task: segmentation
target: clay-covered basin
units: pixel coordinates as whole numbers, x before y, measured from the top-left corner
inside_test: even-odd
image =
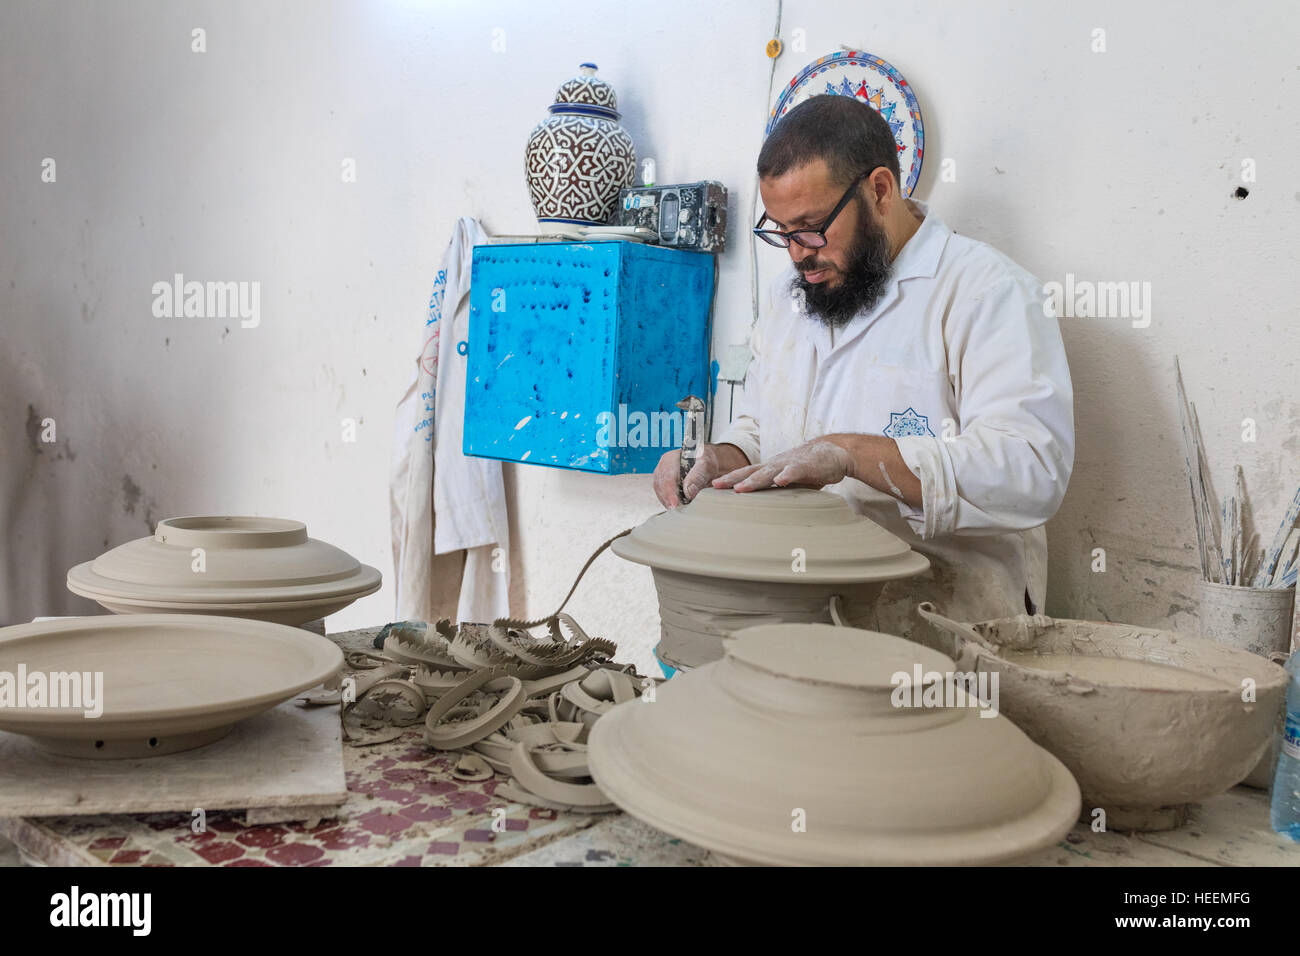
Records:
[[[1070,768],[1082,790],[1084,820],[1102,819],[1094,811],[1104,809],[1106,828],[1121,830],[1167,829],[1187,822],[1190,804],[1227,790],[1245,777],[1267,749],[1289,680],[1284,669],[1254,654],[1184,634],[1123,624],[1021,616],[972,624],[991,647],[958,637],[960,667],[999,675],[1000,708],[1016,725]]]

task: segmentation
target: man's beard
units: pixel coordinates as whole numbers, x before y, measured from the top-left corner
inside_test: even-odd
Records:
[[[877,225],[860,199],[856,199],[860,226],[847,255],[847,265],[838,287],[828,288],[828,283],[809,283],[803,277],[802,272],[817,271],[816,258],[807,259],[795,267],[799,270],[791,285],[792,295],[803,302],[806,313],[831,328],[842,328],[857,314],[874,306],[888,287],[892,271],[889,239],[883,228]]]

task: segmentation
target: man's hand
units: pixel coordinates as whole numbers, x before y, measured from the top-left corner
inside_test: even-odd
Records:
[[[700,447],[699,454],[694,465],[684,481],[684,489],[687,503],[691,500],[718,475],[748,465],[748,460],[740,449],[730,444],[705,444]],[[680,466],[680,450],[674,449],[665,453],[656,467],[653,477],[653,487],[658,498],[665,507],[672,508],[682,504],[677,495],[677,482]]]
[[[773,486],[781,487],[794,486],[817,488],[836,483],[853,475],[854,463],[853,456],[845,449],[825,439],[815,439],[760,464],[739,468],[713,480],[715,488],[732,488],[738,492],[750,492]]]

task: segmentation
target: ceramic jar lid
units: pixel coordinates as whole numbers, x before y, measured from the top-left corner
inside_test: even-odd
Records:
[[[597,65],[589,62],[580,65],[578,75],[566,81],[558,88],[554,104],[548,109],[552,113],[582,113],[618,120],[616,93],[610,84],[596,76]]]
[[[628,560],[666,570],[734,580],[817,583],[876,582],[912,576],[928,570],[929,560],[911,549],[904,541],[863,516],[856,514],[842,497],[831,492],[808,489],[775,489],[742,494],[708,487],[689,504],[652,517],[628,535],[613,542],[612,551]],[[802,553],[802,571],[795,570],[796,558]]]
[[[953,662],[942,654],[894,636],[822,624],[780,624],[747,628],[726,641],[726,658],[676,677],[659,687],[653,703],[637,699],[614,707],[595,724],[589,738],[590,770],[611,801],[650,824],[732,860],[770,864],[981,864],[1013,859],[1056,842],[1071,828],[1080,811],[1080,790],[1064,765],[1032,742],[1006,718],[975,706],[895,706],[896,673],[953,672]]]
[[[381,574],[334,546],[308,537],[304,523],[285,519],[241,516],[195,516],[161,520],[153,536],[130,541],[68,571],[67,585],[71,591],[102,603],[147,609],[271,609],[285,605],[334,608],[373,592],[380,587]]]
[[[332,641],[301,629],[263,622],[193,614],[143,614],[75,618],[0,628],[0,672],[75,675],[87,682],[63,683],[64,692],[38,707],[8,701],[0,709],[0,730],[28,735],[42,748],[66,755],[98,758],[156,756],[204,745],[222,737],[234,725],[332,677],[343,665],[342,651]]]

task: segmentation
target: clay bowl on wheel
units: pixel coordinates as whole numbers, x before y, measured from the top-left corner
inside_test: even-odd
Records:
[[[1267,749],[1289,680],[1285,669],[1251,653],[1174,632],[1121,624],[1022,616],[957,626],[921,607],[923,616],[950,632],[963,627],[968,633],[957,635],[958,665],[962,670],[999,673],[999,709],[1025,733],[1069,767],[1082,789],[1084,821],[1098,820],[1097,809],[1105,810],[1105,827],[1114,830],[1156,830],[1177,827],[1188,820],[1189,804],[1228,790],[1244,778]]]
[[[113,613],[209,614],[299,625],[327,616],[380,589],[381,574],[333,545],[308,537],[305,524],[293,520],[246,516],[195,516],[160,520],[154,535],[128,542],[69,570],[66,587],[75,594],[94,600]]]
[[[1031,741],[1007,719],[983,708],[938,701],[928,707],[898,695],[899,675],[951,673],[954,662],[935,651],[891,635],[823,624],[776,624],[743,629],[725,640],[723,658],[677,676],[658,688],[653,703],[639,697],[615,705],[593,725],[588,740],[588,766],[596,782],[611,801],[642,821],[713,852],[724,862],[773,865],[981,865],[1014,860],[1055,844],[1071,829],[1080,813],[1079,789],[1063,764]]]

